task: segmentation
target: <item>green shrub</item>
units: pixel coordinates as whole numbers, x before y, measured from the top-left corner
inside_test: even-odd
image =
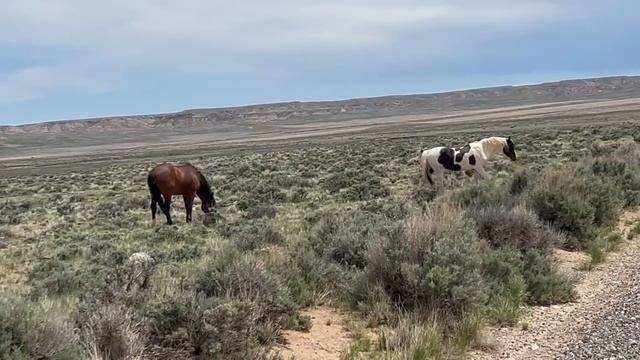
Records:
[[[452,190],[449,195],[452,202],[464,208],[471,207],[476,207],[503,206],[509,208],[516,206],[520,202],[518,198],[513,196],[508,192],[492,183],[486,182],[473,184]]]
[[[485,207],[472,207],[466,211],[475,221],[478,227],[478,233],[480,237],[487,240],[494,248],[512,248],[522,252],[527,252],[531,250],[547,252],[553,247],[566,242],[562,235],[550,229],[537,218],[536,214],[524,207],[520,206],[512,208],[501,206],[489,206]]]
[[[607,210],[602,208],[612,199],[595,200],[588,190],[588,186],[596,193],[606,192],[610,189],[608,186],[598,189],[599,185],[604,183],[595,178],[587,179],[576,175],[575,169],[551,169],[544,173],[529,193],[530,204],[533,209],[542,220],[550,223],[557,229],[570,235],[577,246],[582,247],[594,238],[596,230],[596,212],[598,211],[592,202],[597,203],[601,211],[600,216],[601,221],[605,221]],[[572,247],[570,243],[566,247]]]
[[[499,324],[513,325],[517,319],[519,308],[525,302],[530,305],[547,305],[570,302],[574,300],[576,295],[573,282],[558,272],[557,268],[548,254],[532,251],[523,254],[512,249],[501,249],[490,252],[484,259],[484,276],[489,287],[490,295],[487,309],[490,320]]]
[[[124,212],[120,205],[114,201],[104,201],[106,202],[101,202],[97,205],[95,210],[97,218],[108,218],[106,219],[122,216]]]
[[[353,185],[342,192],[340,194],[343,199],[347,201],[358,201],[381,198],[385,198],[389,195],[389,191],[382,183],[378,178],[370,178],[364,181]]]
[[[83,275],[64,261],[53,258],[37,264],[29,273],[29,281],[32,286],[31,295],[34,299],[45,295],[54,296],[75,292],[82,288],[83,284]]]
[[[408,208],[404,202],[399,202],[393,201],[386,199],[378,199],[376,200],[371,200],[364,203],[360,206],[360,210],[374,214],[383,216],[388,219],[395,220],[400,220],[406,218],[409,212]]]
[[[306,178],[294,175],[289,175],[282,172],[277,173],[272,173],[265,179],[280,188],[286,189],[294,187],[294,186],[303,188],[310,187],[311,185],[310,181]]]
[[[195,280],[195,289],[198,293],[202,293],[208,297],[226,298],[241,301],[248,301],[252,303],[254,320],[263,324],[269,324],[278,328],[289,328],[297,326],[298,314],[296,305],[291,297],[289,290],[280,278],[268,270],[264,262],[252,256],[242,256],[231,260],[223,259],[222,262],[214,260]]]
[[[344,293],[347,286],[347,275],[342,266],[318,255],[307,243],[297,245],[281,256],[273,260],[269,265],[269,269],[279,276],[287,287],[294,302],[302,306],[307,306],[326,299],[339,299],[344,298]]]
[[[248,208],[245,217],[248,219],[269,218],[273,218],[277,215],[277,210],[275,206],[268,204],[256,204],[255,206]]]
[[[590,256],[590,261],[588,265],[588,270],[590,270],[596,265],[600,263],[604,262],[607,252],[614,251],[619,245],[622,241],[622,235],[617,232],[612,232],[605,236],[600,236],[593,240],[587,244],[587,252]]]
[[[261,338],[265,325],[256,322],[254,304],[248,301],[219,299],[181,293],[167,298],[162,298],[148,304],[146,314],[150,322],[150,340],[157,347],[156,352],[163,354],[181,354],[188,357],[199,356],[209,358],[239,359],[256,358],[262,351],[261,346],[267,341],[274,340]]]
[[[576,293],[572,282],[560,273],[549,258],[540,254],[531,253],[524,257],[523,271],[524,277],[527,283],[528,303],[532,305],[547,305],[571,302],[576,299]]]
[[[154,229],[153,240],[155,243],[160,242],[168,242],[175,243],[186,242],[191,239],[188,233],[182,229],[176,227],[166,226],[161,226]]]
[[[333,173],[319,183],[321,187],[333,194],[340,193],[343,199],[349,201],[366,200],[385,197],[389,195],[389,191],[382,183],[379,175],[374,172],[368,171],[347,170]]]
[[[104,286],[111,279],[115,276],[115,271],[122,259],[119,252],[105,252],[104,256],[93,257],[86,259],[82,258],[76,261],[75,258],[65,258],[64,252],[66,248],[62,248],[59,253],[63,258],[52,258],[41,262],[34,266],[29,273],[29,282],[31,289],[29,294],[32,300],[39,299],[46,296],[79,295],[89,290],[93,291]]]
[[[268,183],[261,179],[254,179],[251,181],[246,181],[247,187],[248,188],[240,190],[237,189],[231,190],[235,193],[244,192],[244,194],[239,195],[240,197],[236,204],[239,210],[243,211],[247,211],[260,206],[272,205],[286,200],[287,194],[274,184]]]
[[[500,325],[515,325],[520,314],[520,306],[524,305],[526,301],[527,291],[527,283],[523,273],[524,272],[522,259],[522,255],[512,249],[505,249],[492,250],[484,260],[483,270],[490,287],[490,294],[487,309],[489,320],[494,323]]]
[[[438,194],[438,190],[434,187],[420,186],[414,186],[411,195],[411,199],[418,204],[422,204],[427,203],[434,200]]]
[[[520,171],[515,173],[511,181],[510,187],[510,191],[511,195],[516,196],[520,194],[528,188],[530,180],[530,174],[526,171]]]
[[[202,254],[202,248],[201,244],[186,244],[181,246],[174,249],[171,249],[166,258],[171,261],[182,262],[199,258]]]
[[[279,245],[283,243],[284,239],[280,232],[271,221],[264,219],[253,219],[249,220],[241,220],[235,223],[219,223],[217,227],[222,235],[231,239],[233,244],[241,251],[250,251],[260,249],[270,245]]]
[[[583,159],[580,163],[560,169],[552,168],[548,169],[538,181],[530,194],[531,205],[540,218],[551,223],[554,227],[571,235],[577,243],[579,248],[585,248],[587,244],[595,238],[598,229],[610,227],[616,223],[624,202],[620,188],[616,181],[616,173],[626,167],[616,165],[611,158],[606,160],[607,165],[597,160]]]
[[[606,178],[598,179],[588,178],[578,191],[587,197],[591,206],[594,208],[594,224],[599,227],[610,227],[616,224],[618,218],[623,205],[623,201],[618,187],[616,187],[615,183]]]
[[[304,201],[307,195],[307,190],[303,188],[297,187],[293,187],[290,192],[288,197],[288,201],[294,203],[298,203]]]
[[[486,288],[481,272],[483,254],[486,250],[485,244],[478,236],[472,223],[465,219],[463,212],[445,205],[441,205],[427,214],[411,217],[402,228],[395,229],[389,236],[381,237],[368,249],[366,265],[363,272],[356,280],[354,287],[354,299],[357,303],[371,298],[367,292],[378,284],[396,305],[410,310],[415,309],[428,312],[437,311],[456,316],[485,303],[487,297]]]
[[[613,155],[603,157],[596,157],[591,164],[591,171],[596,175],[605,178],[611,179],[617,186],[622,193],[625,207],[634,207],[640,205],[640,145],[634,142],[628,141],[620,143]]]
[[[596,265],[603,262],[605,258],[605,249],[606,245],[602,238],[593,240],[587,244],[587,252],[590,257],[590,261],[588,265],[588,270],[590,270]]]
[[[354,267],[362,270],[366,264],[366,253],[369,246],[374,240],[380,236],[385,226],[386,222],[383,218],[358,211],[347,211],[349,212],[323,214],[311,231],[311,234],[308,241],[312,249],[320,256],[326,259],[348,267]]]

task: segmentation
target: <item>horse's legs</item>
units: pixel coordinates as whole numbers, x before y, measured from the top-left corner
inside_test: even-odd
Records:
[[[184,202],[186,211],[186,221],[191,223],[192,219],[192,209],[194,197],[189,195],[183,195]]]
[[[156,218],[157,207],[157,203],[155,198],[152,198],[151,204],[150,209],[151,207],[152,219],[152,223],[155,224]]]
[[[167,222],[170,226],[172,223],[170,209],[172,197],[173,196],[165,194],[163,195],[164,199],[164,208],[162,209],[167,219]]]

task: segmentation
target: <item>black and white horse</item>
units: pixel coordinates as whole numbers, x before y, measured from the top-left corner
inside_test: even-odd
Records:
[[[454,171],[467,171],[472,170],[479,174],[482,178],[487,178],[488,176],[484,169],[485,164],[497,154],[502,153],[514,161],[516,160],[515,146],[510,137],[509,138],[499,137],[489,137],[471,143],[461,148],[457,149],[439,146],[421,151],[419,158],[421,166],[421,175],[423,179],[426,177],[430,184],[434,184],[432,176],[436,175],[441,176],[445,170]]]

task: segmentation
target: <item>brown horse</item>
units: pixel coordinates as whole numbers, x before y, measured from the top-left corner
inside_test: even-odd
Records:
[[[197,168],[187,162],[186,164],[180,165],[163,164],[157,166],[150,171],[147,179],[148,185],[151,195],[151,204],[152,220],[154,223],[158,204],[165,215],[167,219],[167,224],[172,224],[170,211],[170,207],[173,195],[183,195],[186,211],[186,221],[191,223],[193,201],[196,195],[201,199],[202,203],[201,209],[204,213],[208,213],[210,208],[216,205],[214,194],[205,178]]]

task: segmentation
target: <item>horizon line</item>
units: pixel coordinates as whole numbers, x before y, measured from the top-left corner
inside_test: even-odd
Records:
[[[358,100],[369,100],[395,97],[414,96],[433,96],[468,91],[531,86],[537,86],[567,82],[585,80],[594,80],[618,78],[623,78],[640,77],[640,75],[618,74],[620,75],[613,75],[577,78],[564,78],[539,82],[527,82],[479,87],[459,88],[420,93],[401,93],[334,99],[298,100],[286,100],[270,102],[261,102],[245,104],[211,107],[194,107],[173,111],[166,112],[110,115],[82,118],[59,119],[0,125],[0,128],[13,128],[37,125],[87,121],[87,122],[130,117],[152,117],[157,116],[172,115],[190,111],[219,110],[225,110],[266,106],[271,106],[297,103],[308,104],[317,103],[346,102]]]

